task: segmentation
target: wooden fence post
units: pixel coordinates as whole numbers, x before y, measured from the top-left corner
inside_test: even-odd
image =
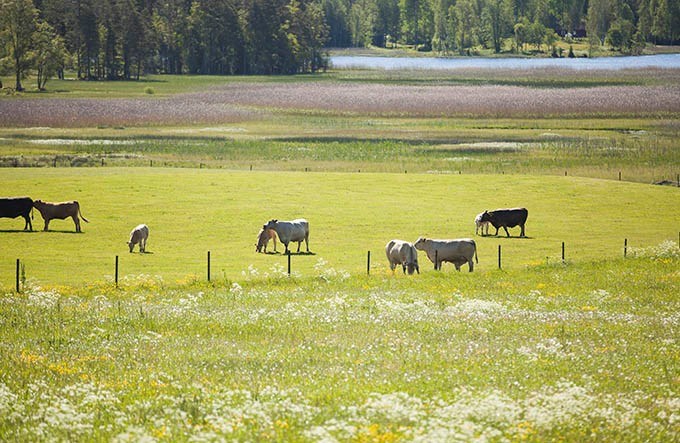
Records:
[[[498,248],[498,269],[502,269],[502,264],[501,259],[502,255],[501,246],[499,243]]]
[[[565,259],[565,242],[562,242],[562,260],[564,263]]]
[[[115,257],[115,286],[118,287],[119,273],[119,257],[117,254]]]
[[[211,280],[211,252],[209,251],[207,251],[207,279],[209,283]]]
[[[289,249],[287,252],[287,270],[289,277],[291,274],[291,254]]]
[[[434,269],[437,270],[438,270],[438,250],[435,250],[435,256]]]
[[[628,238],[624,239],[624,258],[628,257],[627,256],[627,239]]]
[[[21,288],[20,287],[20,259],[16,259],[16,292],[19,293]]]
[[[367,275],[370,276],[370,265],[371,253],[370,249],[367,253]]]

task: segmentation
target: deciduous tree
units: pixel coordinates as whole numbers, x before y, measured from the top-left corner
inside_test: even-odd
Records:
[[[35,36],[38,25],[38,12],[31,0],[0,0],[0,39],[5,49],[5,56],[14,73],[15,79],[15,89],[20,92],[24,89],[21,82],[28,74],[29,69],[33,66],[33,51],[35,43]]]
[[[56,34],[53,28],[46,22],[40,21],[37,26],[34,55],[35,65],[37,72],[36,78],[37,82],[37,86],[39,90],[44,90],[47,82],[49,78],[55,75],[63,66],[67,54],[64,43],[63,38]]]

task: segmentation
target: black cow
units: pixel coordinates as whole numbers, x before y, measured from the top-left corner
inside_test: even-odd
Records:
[[[508,237],[510,237],[507,227],[513,228],[512,227],[520,226],[521,230],[520,237],[525,237],[525,225],[528,215],[528,210],[525,208],[514,208],[510,209],[499,209],[492,211],[485,211],[482,215],[481,220],[482,222],[489,221],[496,229],[495,235],[498,235],[498,231],[500,227],[503,227]]]
[[[0,198],[0,217],[7,218],[15,218],[20,216],[24,217],[26,223],[25,224],[24,230],[28,230],[32,231],[32,225],[30,217],[33,207],[33,200],[28,197],[15,197],[13,198]]]

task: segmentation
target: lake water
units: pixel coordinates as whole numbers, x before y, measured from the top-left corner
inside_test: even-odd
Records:
[[[426,57],[388,57],[366,56],[330,56],[331,65],[335,68],[342,69],[360,68],[367,69],[417,69],[450,70],[469,68],[496,69],[521,69],[558,68],[580,70],[613,70],[647,68],[680,68],[680,54],[664,54],[662,55],[586,58],[486,58],[468,57],[448,58]]]

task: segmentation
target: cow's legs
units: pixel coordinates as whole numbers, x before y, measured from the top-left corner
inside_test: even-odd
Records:
[[[504,231],[505,230],[507,237],[511,237],[510,236],[509,232],[506,226],[503,226]]]
[[[520,226],[521,230],[520,237],[525,237],[525,229],[523,224],[521,225]]]
[[[48,231],[49,223],[50,219],[45,219],[44,224],[44,231]]]
[[[288,246],[289,243],[287,242],[281,242],[284,244],[285,248],[285,252],[283,253],[288,254],[290,253]]]
[[[300,251],[300,249],[302,241],[298,241],[297,253],[301,252]]]
[[[25,224],[24,231],[26,231],[27,229],[31,231],[32,231],[32,224],[28,215],[25,215],[24,217],[26,222]]]
[[[305,237],[306,251],[307,253],[311,252],[309,250],[308,241],[309,235],[308,233]]]
[[[140,252],[145,252],[146,239],[142,239],[140,242]]]
[[[402,268],[404,275],[406,272],[406,264],[404,263],[402,263]]]
[[[474,264],[472,258],[470,258],[468,262],[469,268],[469,272],[473,272],[474,266]]]
[[[73,215],[72,218],[75,224],[76,232],[81,232],[81,229],[79,219],[77,215]]]

